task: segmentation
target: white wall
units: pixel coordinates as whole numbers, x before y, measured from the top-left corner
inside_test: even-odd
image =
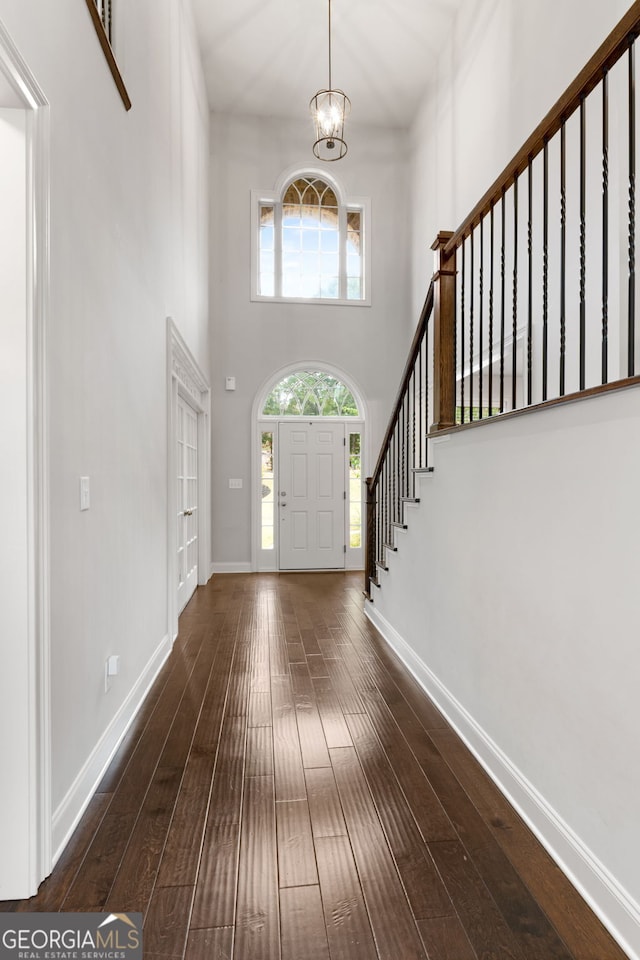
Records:
[[[47,336],[51,543],[52,780],[55,849],[64,839],[113,744],[119,725],[139,701],[141,677],[147,682],[158,663],[152,658],[167,651],[167,415],[166,316],[171,315],[205,372],[209,364],[207,253],[208,110],[188,0],[150,0],[117,6],[116,54],[134,107],[124,110],[84,3],[43,4],[37,0],[0,0],[0,18],[43,90],[51,111],[51,292]],[[121,654],[121,673],[105,695],[104,660],[111,653]],[[91,510],[79,512],[79,476],[91,477]],[[0,820],[10,816],[2,792]],[[12,718],[0,717],[0,725],[7,730]]]
[[[421,483],[421,506],[410,510],[408,533],[397,533],[398,553],[389,556],[389,574],[382,574],[382,589],[374,592],[373,617],[633,956],[640,956],[640,874],[638,870],[640,779],[635,758],[640,717],[637,693],[637,559],[640,393],[634,390],[485,426],[457,435],[434,447],[435,474]],[[412,128],[413,309],[423,300],[426,279],[422,252],[439,230],[457,227],[629,7],[627,2],[482,0],[462,6],[451,41],[437,64],[423,110]]]
[[[640,957],[640,874],[638,870],[640,774],[636,761],[640,712],[637,684],[640,661],[637,642],[638,604],[637,542],[640,535],[637,495],[640,479],[640,390],[634,389],[471,429],[436,445],[434,478],[422,481],[420,506],[407,514],[408,531],[395,537],[399,552],[389,555],[389,571],[374,594],[373,614],[424,683],[615,931]]]
[[[408,348],[418,317],[409,309],[409,224],[407,182],[407,139],[403,132],[361,128],[351,123],[348,136],[349,154],[340,164],[327,164],[327,172],[338,179],[346,195],[371,197],[372,300],[371,307],[250,302],[251,189],[272,190],[281,174],[295,166],[318,165],[312,154],[312,128],[305,115],[289,123],[254,117],[240,118],[213,115],[211,137],[212,214],[211,259],[213,447],[213,553],[215,562],[226,564],[249,564],[251,553],[250,433],[252,402],[265,379],[290,363],[316,360],[334,365],[348,373],[363,391],[372,419],[373,449],[379,444],[393,401]],[[236,376],[237,390],[231,394],[224,391],[225,376]],[[228,489],[228,478],[243,478],[243,490]]]

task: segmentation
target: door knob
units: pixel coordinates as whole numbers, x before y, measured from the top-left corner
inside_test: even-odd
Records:
[[[280,505],[284,507],[285,505],[286,507],[286,503],[285,501],[281,501]]]
[[[284,497],[287,495],[286,491],[281,491],[280,494],[283,498]]]

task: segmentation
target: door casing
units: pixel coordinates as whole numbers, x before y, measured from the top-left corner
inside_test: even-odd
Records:
[[[173,643],[178,633],[177,552],[176,512],[177,496],[176,431],[176,416],[178,394],[197,412],[198,421],[198,585],[206,585],[211,575],[210,484],[211,464],[210,424],[211,420],[211,393],[209,385],[172,318],[167,319],[167,377],[168,389],[167,486],[168,574],[167,587],[169,635]]]
[[[182,433],[182,457],[176,452],[177,482],[177,510],[173,520],[178,520],[182,516],[181,533],[177,533],[177,552],[183,551],[186,564],[185,571],[185,579],[178,584],[178,616],[187,604],[197,586],[199,565],[197,556],[199,532],[198,477],[198,413],[178,390],[177,405],[177,434]],[[189,458],[186,453],[189,446],[189,433],[187,422],[189,418],[195,423],[195,472],[196,490],[195,497],[187,498],[184,485],[180,490],[179,475],[189,482]],[[196,538],[196,563],[188,570],[189,558],[193,541],[189,539],[191,532]],[[181,413],[183,417],[181,432],[178,425]],[[178,569],[181,564],[178,559]]]
[[[6,632],[5,654],[16,696],[2,697],[0,722],[4,728],[20,731],[25,750],[18,766],[12,770],[10,756],[4,757],[3,782],[12,785],[6,795],[20,798],[20,820],[2,817],[12,842],[2,844],[2,862],[0,866],[0,899],[23,899],[35,894],[41,881],[50,873],[58,852],[52,850],[50,645],[49,479],[46,341],[50,297],[49,286],[50,125],[48,100],[0,20],[0,71],[3,106],[23,111],[25,123],[25,233],[26,302],[20,319],[27,348],[14,360],[23,367],[25,389],[12,399],[14,415],[23,425],[20,460],[13,465],[26,478],[25,504],[13,508],[20,511],[26,555],[23,586],[24,607],[15,611],[25,630]],[[11,620],[10,611],[5,609],[5,619]]]

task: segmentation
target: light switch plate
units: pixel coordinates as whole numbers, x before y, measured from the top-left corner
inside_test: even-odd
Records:
[[[229,489],[242,489],[243,485],[243,479],[229,479]]]
[[[80,477],[80,511],[88,510],[90,507],[90,477]]]

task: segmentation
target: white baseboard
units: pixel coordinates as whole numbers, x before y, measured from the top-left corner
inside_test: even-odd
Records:
[[[522,773],[433,673],[373,604],[367,603],[364,608],[365,613],[444,715],[512,805],[523,818],[568,878],[597,915],[631,960],[640,960],[640,905],[636,902]]]
[[[141,706],[150,688],[169,655],[172,645],[168,634],[163,639],[154,652],[136,683],[105,731],[54,813],[52,820],[52,832],[53,866],[57,862],[94,793],[104,773]]]
[[[211,566],[211,574],[218,574],[247,573],[252,573],[252,567],[250,562],[214,562]]]

